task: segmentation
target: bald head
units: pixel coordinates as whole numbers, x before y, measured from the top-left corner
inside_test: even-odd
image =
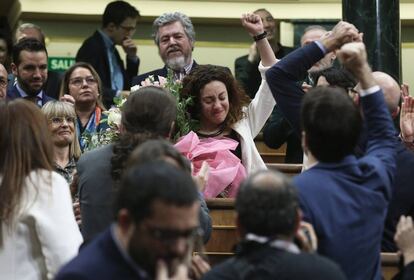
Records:
[[[255,234],[268,237],[277,236],[282,236],[290,238],[294,235],[300,219],[298,213],[298,201],[296,189],[292,185],[290,181],[286,176],[279,172],[266,170],[254,174],[242,183],[236,198],[236,210],[238,214],[239,225],[242,232]]]
[[[323,26],[317,25],[312,25],[305,28],[305,29],[303,34],[301,38],[301,45],[302,47],[312,42],[320,39],[327,31]]]
[[[0,100],[6,98],[6,93],[8,80],[7,79],[8,74],[4,66],[0,63]]]
[[[399,110],[399,103],[401,95],[401,90],[399,84],[389,75],[383,72],[382,72],[376,71],[378,72],[373,72],[374,79],[383,91],[385,99],[385,101],[390,112],[393,116],[394,117],[398,114]]]
[[[43,32],[40,27],[34,24],[30,23],[24,23],[17,28],[15,35],[15,41],[16,43],[23,39],[28,38],[33,38],[39,41],[44,45],[45,45],[45,36]]]

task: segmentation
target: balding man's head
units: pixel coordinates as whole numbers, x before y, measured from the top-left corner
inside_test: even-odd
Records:
[[[293,237],[298,226],[300,218],[298,212],[299,207],[296,189],[292,185],[289,179],[281,173],[273,171],[261,171],[247,178],[241,186],[236,199],[236,210],[238,214],[239,225],[243,233],[253,233],[262,236],[272,237],[276,236]]]
[[[382,72],[376,71],[378,72],[373,72],[374,79],[381,88],[383,91],[386,103],[389,110],[393,117],[397,116],[399,112],[399,103],[401,96],[401,91],[400,87],[396,81],[389,75],[383,72]]]
[[[0,100],[6,98],[6,94],[8,81],[8,74],[4,66],[0,63]]]

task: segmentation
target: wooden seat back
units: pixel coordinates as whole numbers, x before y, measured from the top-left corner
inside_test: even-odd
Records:
[[[206,200],[208,206],[210,210],[210,215],[212,219],[212,226],[213,228],[210,240],[205,247],[205,253],[208,257],[212,266],[234,255],[233,254],[233,248],[239,241],[236,223],[236,212],[234,208],[235,200],[230,198],[215,198]],[[382,273],[385,280],[391,280],[394,275],[398,272],[398,256],[394,253],[381,253],[381,257]],[[293,174],[300,168],[301,170],[301,165],[291,169]]]

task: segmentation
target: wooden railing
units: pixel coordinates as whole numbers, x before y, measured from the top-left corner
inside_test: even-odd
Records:
[[[207,204],[210,210],[210,216],[211,214],[213,228],[210,240],[205,247],[205,253],[208,257],[211,264],[214,265],[232,256],[233,254],[233,247],[239,240],[236,224],[236,213],[234,207],[234,199],[218,198],[207,199]],[[394,275],[398,272],[398,256],[394,253],[381,253],[382,274],[385,280],[391,280]],[[292,170],[298,170],[293,168],[292,168]]]

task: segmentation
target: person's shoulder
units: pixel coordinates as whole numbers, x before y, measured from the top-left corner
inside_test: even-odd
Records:
[[[329,259],[325,257],[316,254],[304,253],[298,254],[291,254],[292,260],[295,267],[302,275],[308,275],[310,279],[317,279],[322,280],[335,279],[339,280],[346,279],[344,274],[338,265]]]
[[[90,44],[96,43],[94,44],[96,44],[100,42],[103,42],[103,39],[98,30],[95,31],[95,32],[84,40],[83,45]]]
[[[235,59],[235,63],[238,63],[246,61],[248,59],[248,55],[245,55],[241,56]]]
[[[6,93],[7,98],[12,99],[20,97],[19,93],[18,92],[17,88],[15,84],[10,84],[12,85],[8,87]]]
[[[105,47],[102,36],[101,36],[97,30],[93,33],[93,34],[85,39],[82,44],[78,51],[78,52],[77,56],[85,53],[86,52],[93,52],[96,56],[96,52],[102,49],[105,49]]]
[[[105,161],[109,159],[112,155],[113,151],[113,144],[110,144],[103,146],[84,153],[80,158],[77,163],[78,167],[84,164],[88,164],[92,161]]]
[[[106,248],[112,248],[113,241],[110,234],[110,229],[107,230],[98,235],[96,238],[86,245],[81,247],[79,254],[64,266],[63,266],[58,275],[56,279],[70,279],[65,277],[68,275],[78,275],[81,277],[86,277],[89,275],[96,275],[96,273],[105,267],[109,269],[109,264],[111,257],[112,259],[111,252]],[[84,278],[87,279],[93,279],[91,278]],[[118,257],[117,255],[112,257]]]
[[[142,81],[143,81],[150,76],[154,76],[155,79],[158,80],[157,76],[161,76],[165,77],[167,76],[167,72],[166,67],[161,68],[157,69],[156,69],[137,76],[133,77],[132,82],[132,86],[139,85],[140,85]]]
[[[228,259],[223,262],[216,265],[209,271],[203,276],[202,280],[233,280],[237,279],[237,275],[235,265],[234,265],[237,260],[236,256],[232,258]]]

